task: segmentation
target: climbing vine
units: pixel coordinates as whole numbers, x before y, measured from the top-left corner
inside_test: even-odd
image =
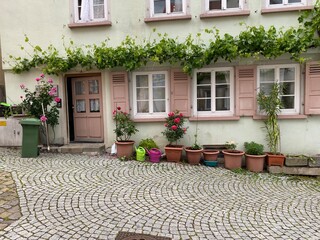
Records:
[[[30,45],[32,49],[32,53],[28,53],[28,58],[17,57],[10,55],[8,63],[12,66],[13,72],[18,73],[24,72],[36,67],[41,67],[43,72],[49,74],[58,74],[66,72],[76,67],[88,70],[95,68],[100,69],[110,69],[120,67],[130,71],[146,65],[148,62],[178,64],[180,64],[184,71],[190,74],[193,69],[199,68],[222,59],[229,61],[239,58],[262,57],[269,59],[274,59],[286,53],[290,54],[292,59],[302,63],[305,59],[300,55],[310,48],[314,48],[320,46],[319,38],[316,34],[320,29],[320,1],[317,2],[313,10],[302,12],[298,19],[299,23],[299,27],[295,28],[292,27],[286,30],[282,29],[278,30],[273,26],[267,29],[262,26],[246,26],[246,29],[236,36],[228,34],[221,35],[218,29],[208,29],[203,33],[199,33],[194,37],[190,35],[182,41],[177,38],[171,38],[166,34],[162,34],[158,33],[158,40],[144,40],[142,44],[137,43],[136,38],[127,36],[118,46],[114,47],[108,46],[109,38],[99,44],[80,46],[75,45],[73,41],[69,41],[67,45],[63,39],[64,47],[62,52],[52,45],[50,45],[45,49],[31,44],[29,38],[25,35],[25,43]],[[204,43],[201,38],[203,34],[210,34],[210,39],[208,43]],[[24,47],[20,48],[25,51]]]

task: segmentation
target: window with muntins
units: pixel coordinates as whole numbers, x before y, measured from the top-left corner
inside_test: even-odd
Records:
[[[170,15],[174,16],[175,15],[185,15],[186,13],[186,0],[150,0],[150,3],[151,17],[162,17]]]
[[[267,0],[267,4],[270,6],[278,6],[278,7],[282,5],[286,6],[287,5],[298,5],[296,4],[302,5],[300,4],[305,5],[305,0]]]
[[[195,100],[196,110],[195,115],[204,116],[228,116],[233,115],[234,109],[234,73],[233,68],[219,68],[215,69],[206,69],[200,70],[196,72],[195,83]]]
[[[258,81],[259,91],[263,91],[267,94],[269,93],[274,83],[280,83],[283,88],[282,94],[280,97],[283,105],[281,110],[281,114],[298,114],[299,112],[299,79],[300,73],[299,69],[299,65],[280,65],[276,66],[262,66],[258,67]]]
[[[270,13],[274,12],[291,11],[295,11],[313,9],[312,0],[264,0],[264,5],[263,5],[261,13]]]
[[[82,23],[99,22],[108,20],[107,0],[74,0],[74,19],[75,23]]]
[[[208,11],[225,10],[237,10],[240,8],[242,8],[242,0],[207,0],[206,3],[206,10]]]
[[[169,107],[167,99],[168,99],[168,73],[164,71],[160,72],[153,72],[133,73],[133,106],[134,117],[137,118],[165,117]]]

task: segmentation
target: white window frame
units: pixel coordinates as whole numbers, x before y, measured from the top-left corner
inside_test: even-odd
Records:
[[[93,18],[88,21],[84,21],[80,19],[79,12],[78,0],[73,0],[73,4],[74,22],[77,23],[81,23],[96,22],[107,21],[108,19],[108,0],[104,0],[104,11],[105,15],[104,18]],[[90,15],[93,16],[93,7],[90,10]],[[90,0],[91,6],[93,6],[93,1],[94,0]]]
[[[219,68],[205,68],[195,71],[193,79],[194,79],[193,84],[193,98],[194,112],[194,116],[205,117],[216,116],[233,116],[234,114],[234,108],[235,98],[234,94],[235,88],[235,79],[234,68],[232,67],[223,67]],[[218,71],[230,71],[230,110],[222,111],[216,111],[216,106],[215,102],[216,98],[215,91],[215,72],[217,72]],[[198,111],[197,100],[197,73],[200,73],[198,72],[202,72],[206,73],[210,72],[211,74],[211,111]]]
[[[307,4],[307,0],[301,0],[301,2],[297,3],[289,3],[288,0],[281,0],[284,1],[280,4],[270,4],[270,0],[265,0],[265,4],[266,8],[276,8],[289,7],[293,7],[306,6]]]
[[[150,13],[151,17],[159,17],[176,16],[182,16],[187,14],[187,0],[182,0],[182,11],[180,12],[171,12],[170,1],[171,0],[165,0],[166,2],[166,12],[164,13],[155,13],[154,10],[154,1],[156,0],[149,0],[149,5]]]
[[[298,64],[284,64],[280,65],[268,65],[258,66],[257,69],[257,78],[258,94],[260,91],[260,70],[263,69],[275,69],[275,79],[274,83],[281,83],[280,80],[280,69],[283,68],[295,68],[295,82],[294,80],[295,86],[295,90],[294,95],[295,93],[294,100],[294,108],[292,109],[281,109],[280,115],[295,115],[300,113],[300,65]],[[258,110],[257,108],[258,112],[259,114],[259,108]]]
[[[134,118],[138,119],[145,118],[162,118],[166,117],[169,112],[169,75],[167,71],[154,71],[150,72],[134,72],[132,75],[132,86],[133,106],[133,114]],[[154,75],[155,74],[164,74],[165,76],[165,87],[164,85],[165,91],[165,112],[153,112],[153,94],[152,89],[153,91],[152,84],[152,75]],[[137,108],[137,102],[136,81],[136,76],[139,75],[148,75],[149,97],[149,113],[138,113]]]
[[[209,7],[209,0],[205,0],[205,12],[209,12],[210,14],[210,12],[225,11],[236,11],[243,10],[244,8],[244,1],[246,0],[239,0],[239,8],[227,8],[227,0],[220,0],[222,1],[221,4],[221,9],[210,10]]]

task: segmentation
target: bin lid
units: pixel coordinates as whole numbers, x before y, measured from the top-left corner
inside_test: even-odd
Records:
[[[20,123],[22,125],[40,125],[41,123],[39,119],[35,118],[27,118],[20,120],[19,124]]]

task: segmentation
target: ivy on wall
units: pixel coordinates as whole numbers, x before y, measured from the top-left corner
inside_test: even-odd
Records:
[[[298,19],[299,23],[299,27],[295,28],[292,27],[286,30],[282,29],[278,30],[273,26],[267,29],[262,26],[246,26],[246,29],[236,36],[228,34],[221,35],[218,29],[208,29],[203,33],[198,33],[194,38],[190,35],[183,41],[179,42],[178,38],[171,38],[166,34],[162,34],[158,33],[158,40],[145,40],[142,44],[138,44],[136,39],[128,36],[123,40],[119,46],[113,47],[108,45],[109,38],[98,45],[87,45],[83,47],[77,46],[71,40],[67,46],[64,42],[64,47],[62,52],[52,45],[50,45],[45,49],[31,44],[27,36],[25,38],[25,42],[31,46],[33,52],[28,54],[29,58],[23,58],[10,55],[8,63],[11,65],[14,73],[22,73],[36,67],[40,67],[44,73],[57,75],[79,66],[83,69],[89,70],[94,68],[101,69],[110,69],[120,67],[130,71],[134,70],[146,65],[148,62],[178,64],[180,64],[184,71],[190,74],[193,70],[218,61],[220,59],[231,61],[242,58],[256,58],[263,57],[269,59],[274,59],[286,53],[290,54],[292,59],[298,62],[306,61],[301,55],[310,48],[315,48],[320,46],[319,38],[317,34],[320,29],[320,1],[317,2],[313,10],[302,12]],[[209,34],[210,38],[209,42],[204,42],[201,38],[203,34]],[[25,51],[24,47],[20,48]]]

